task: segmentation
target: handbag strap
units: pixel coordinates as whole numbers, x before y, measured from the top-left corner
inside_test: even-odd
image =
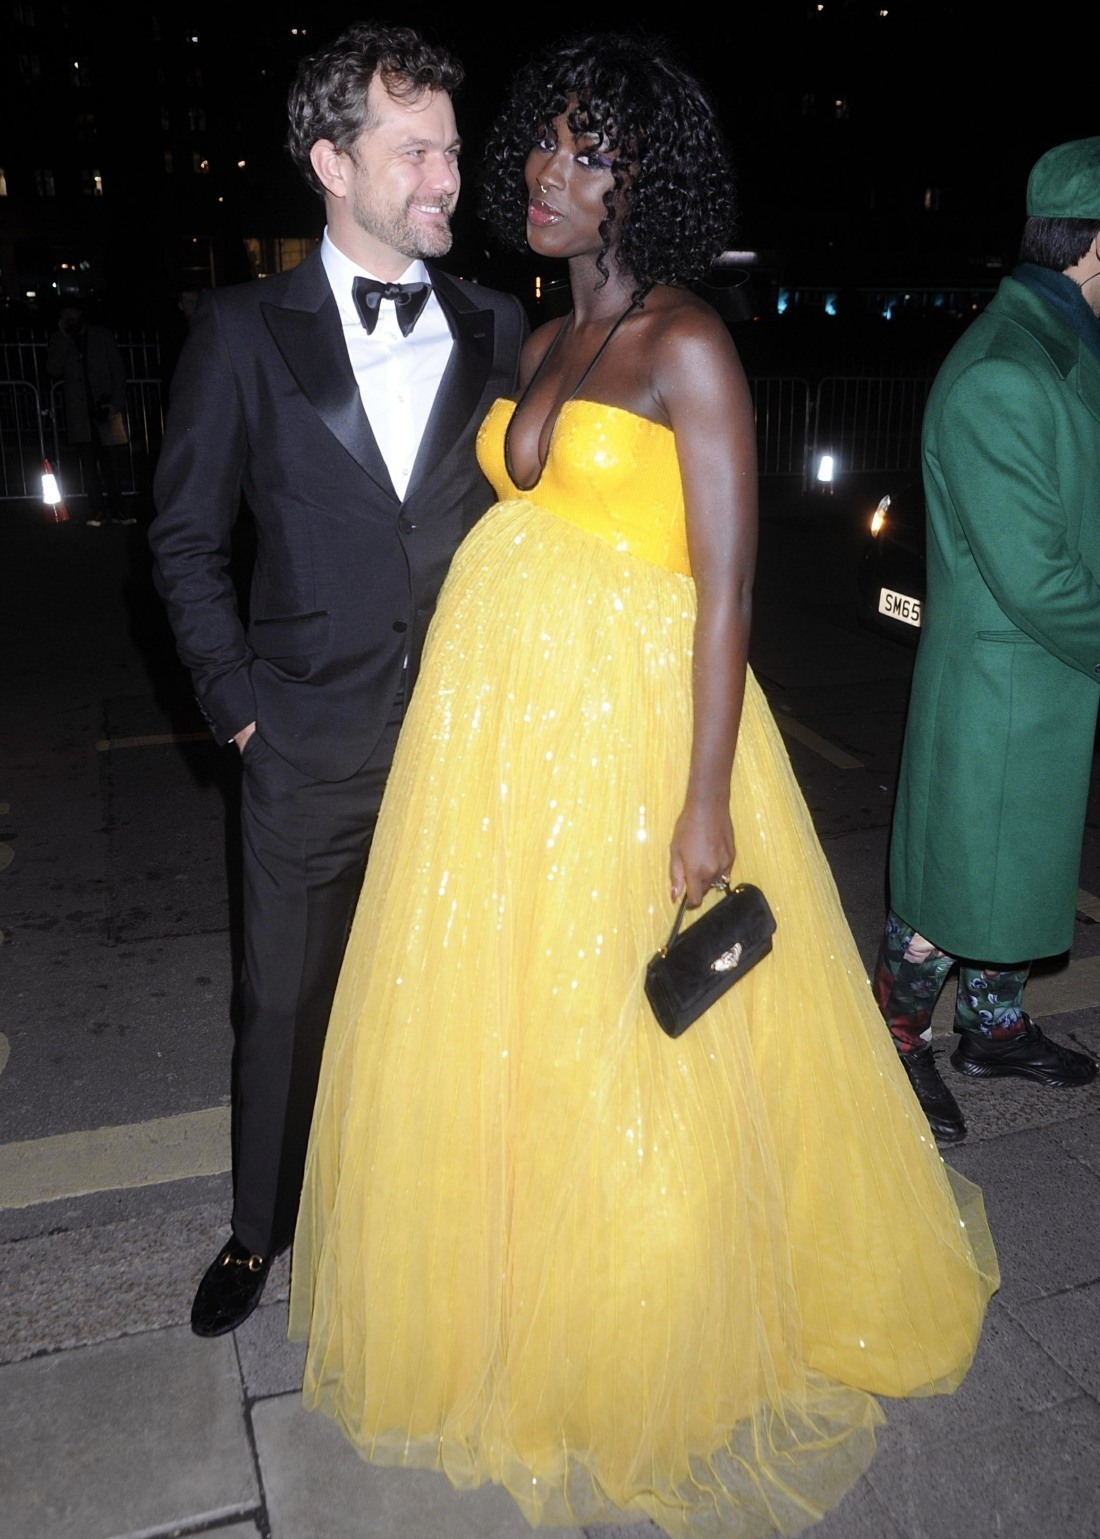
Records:
[[[681,901],[678,912],[668,939],[665,944],[660,950],[660,955],[665,955],[674,942],[679,932],[687,908],[687,891]],[[719,890],[728,895],[730,891],[729,879],[725,875],[713,881],[710,885],[712,889]]]

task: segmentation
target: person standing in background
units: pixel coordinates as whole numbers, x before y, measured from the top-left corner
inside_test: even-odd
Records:
[[[1038,159],[1029,176],[1020,263],[949,355],[932,388],[922,434],[927,514],[927,595],[907,721],[890,852],[891,904],[873,982],[876,998],[936,1140],[951,1145],[966,1136],[964,1116],[932,1057],[930,1017],[949,970],[960,964],[951,1066],[971,1078],[1019,1077],[1052,1089],[1085,1085],[1097,1077],[1097,1061],[1048,1037],[1023,1009],[1023,993],[1033,958],[1064,953],[1071,944],[1100,685],[1100,136],[1061,144]]]
[[[89,511],[85,524],[98,528],[105,522],[130,526],[137,521],[126,513],[122,493],[122,463],[128,439],[126,420],[126,373],[114,334],[105,326],[88,323],[81,307],[69,305],[60,312],[57,330],[50,339],[47,352],[47,373],[62,381],[67,441],[78,453]]]

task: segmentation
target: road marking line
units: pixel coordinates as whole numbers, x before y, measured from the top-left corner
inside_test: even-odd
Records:
[[[0,1074],[2,1074],[10,1055],[10,1044],[9,1040],[4,1034],[0,1033]]]
[[[14,859],[14,851],[11,846],[4,843],[0,843],[0,870],[5,869]]]
[[[1100,898],[1082,889],[1078,889],[1076,897],[1076,910],[1096,922],[1100,922]]]
[[[216,1108],[144,1122],[0,1145],[0,1208],[17,1208],[105,1191],[136,1188],[194,1177],[219,1174],[231,1169],[230,1108]]]
[[[794,739],[812,750],[835,766],[844,769],[858,769],[864,767],[862,761],[853,757],[788,716],[778,714],[775,719],[782,733]]]
[[[209,733],[201,732],[151,735],[136,737],[98,740],[95,745],[96,751],[102,752],[151,746],[161,746],[176,743],[204,741],[214,742]]]

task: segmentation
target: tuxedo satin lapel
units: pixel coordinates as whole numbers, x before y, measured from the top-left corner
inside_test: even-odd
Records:
[[[301,309],[265,304],[261,307],[272,338],[302,391],[332,433],[365,472],[391,500],[398,500],[365,412],[345,346],[337,307],[321,268],[321,275],[327,289],[318,307]],[[304,288],[303,296],[317,297],[314,289]]]
[[[455,340],[413,467],[407,497],[421,491],[427,482],[443,469],[448,455],[460,439],[481,400],[491,369],[494,349],[495,316],[492,310],[478,308],[440,273],[432,271],[432,283]]]

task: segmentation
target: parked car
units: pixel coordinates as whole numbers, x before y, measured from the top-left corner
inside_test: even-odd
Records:
[[[896,492],[883,496],[869,519],[869,530],[858,566],[858,618],[862,624],[907,645],[916,645],[919,638],[926,588],[925,561],[925,509],[921,485],[918,481],[901,485]]]

